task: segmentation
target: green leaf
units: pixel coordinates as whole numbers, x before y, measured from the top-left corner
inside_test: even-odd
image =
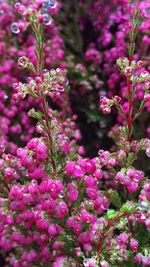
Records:
[[[132,98],[133,98],[136,92],[136,87],[134,87],[132,93]]]
[[[135,43],[131,43],[133,44],[128,46],[128,50],[129,56],[133,55],[135,50]]]
[[[126,212],[134,210],[133,209],[133,207],[128,204],[130,203],[127,203],[123,204],[120,210],[121,211]]]
[[[138,8],[136,8],[135,11],[135,15],[137,15],[141,14],[141,10]]]
[[[114,211],[116,210],[110,209],[107,211],[106,218],[110,220],[111,219],[115,218],[118,214],[118,212]]]
[[[29,116],[38,120],[40,120],[44,117],[43,116],[42,112],[38,111],[35,111],[35,109],[33,107],[29,112],[28,114]]]
[[[129,155],[127,159],[127,166],[133,165],[132,164],[134,160],[134,153],[132,152],[133,153],[129,153]]]
[[[131,4],[135,3],[136,0],[132,0],[128,3]]]
[[[135,34],[133,30],[131,30],[130,33],[130,40],[134,40],[134,38]]]
[[[141,24],[143,22],[143,18],[142,17],[138,17],[134,25],[137,29]]]
[[[115,207],[120,208],[121,208],[122,204],[120,195],[119,194],[116,190],[109,189],[108,192],[108,196],[111,202]]]

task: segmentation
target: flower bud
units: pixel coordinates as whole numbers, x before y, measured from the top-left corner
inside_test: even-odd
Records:
[[[138,241],[134,239],[131,239],[130,242],[130,247],[134,253],[135,252],[138,250]]]

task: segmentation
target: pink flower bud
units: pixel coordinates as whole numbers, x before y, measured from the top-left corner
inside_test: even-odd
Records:
[[[73,225],[73,229],[75,234],[79,234],[81,232],[82,228],[82,224],[77,222]]]
[[[111,108],[110,107],[106,107],[102,109],[103,113],[106,114],[106,115],[111,113]]]
[[[96,199],[98,195],[98,191],[94,188],[87,188],[86,192],[87,192],[88,197],[93,200],[95,200]]]
[[[137,263],[141,263],[142,261],[143,256],[141,255],[143,254],[140,253],[136,254],[135,259],[135,260]]]
[[[127,187],[128,191],[131,193],[133,193],[137,191],[138,187],[138,183],[137,183],[133,181],[130,181],[132,182],[128,184]]]
[[[150,100],[150,94],[145,94],[144,96],[144,100],[145,102],[149,102]]]
[[[7,167],[5,170],[5,176],[8,180],[12,181],[14,179],[15,173],[14,175],[14,171],[11,167]]]
[[[85,178],[85,185],[88,187],[92,187],[97,185],[96,179],[94,177],[90,176],[89,176]]]
[[[69,161],[71,162],[67,163],[66,167],[66,171],[68,175],[73,175],[74,170],[75,166],[74,162],[73,161]]]
[[[74,202],[78,199],[78,190],[77,189],[74,189],[70,190],[68,194],[68,198],[69,202],[73,203]]]
[[[143,266],[150,266],[150,256],[143,258],[142,261]]]
[[[114,96],[114,98],[119,104],[121,100],[121,97],[118,96]]]
[[[112,159],[114,158],[110,159],[109,159],[107,163],[107,167],[109,168],[113,168],[116,164],[116,159]]]
[[[50,226],[48,228],[48,232],[50,236],[51,237],[55,237],[53,236],[57,235],[57,229],[55,225],[54,224],[50,224]]]
[[[81,253],[81,249],[82,248],[79,247],[75,248],[75,252],[77,257],[79,257],[80,256],[82,252]]]
[[[81,167],[79,166],[75,166],[73,172],[73,174],[75,177],[80,179],[81,177],[82,179],[85,173]]]
[[[150,219],[148,219],[150,218],[146,219],[145,223],[146,223],[147,230],[150,231]]]
[[[123,174],[120,170],[120,172],[118,172],[116,176],[116,180],[119,182],[124,183],[125,177],[124,172]]]
[[[101,267],[109,267],[109,266],[108,262],[104,261],[102,262],[101,263]]]
[[[96,177],[98,181],[102,180],[103,176],[103,172],[100,170],[96,170],[95,173],[95,177]]]
[[[48,221],[44,219],[41,219],[36,222],[36,226],[37,226],[39,230],[44,231],[48,229],[49,225]]]
[[[73,217],[69,217],[66,221],[66,226],[69,228],[73,228],[74,224],[74,220]]]
[[[147,148],[146,150],[146,154],[149,158],[150,156],[150,148]]]
[[[103,105],[108,105],[110,101],[110,99],[106,98],[108,97],[102,96],[100,98],[100,104]]]
[[[143,61],[139,60],[137,63],[137,65],[140,69],[143,65]]]
[[[130,242],[130,247],[134,253],[135,252],[138,250],[138,241],[134,239],[131,239]]]
[[[59,219],[61,219],[67,215],[68,209],[67,204],[66,203],[62,201],[61,203],[60,201],[56,209],[56,217]]]
[[[126,67],[125,69],[125,73],[126,75],[130,75],[132,72],[132,68],[130,67]]]
[[[87,160],[86,169],[86,171],[91,174],[92,174],[96,171],[96,167],[94,162],[91,160]]]

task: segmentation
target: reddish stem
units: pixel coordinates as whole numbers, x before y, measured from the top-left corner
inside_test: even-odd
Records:
[[[97,250],[98,252],[99,257],[102,251],[103,242],[108,229],[117,221],[123,217],[125,217],[132,214],[133,213],[129,211],[127,212],[126,212],[123,214],[117,216],[108,222],[108,223],[104,229],[101,236],[100,240],[98,244]]]
[[[5,179],[2,179],[2,182],[9,193],[10,189]]]
[[[130,141],[132,132],[132,117],[133,103],[132,94],[131,85],[131,81],[129,77],[127,79],[127,85],[129,104],[127,119],[128,131],[128,141]]]
[[[47,128],[46,132],[48,137],[50,146],[49,145],[50,153],[51,161],[54,172],[56,170],[56,166],[53,156],[53,150],[52,148],[53,142],[50,130],[49,124],[48,111],[46,105],[45,99],[43,95],[41,99],[43,111],[44,115]]]
[[[127,77],[127,88],[128,98],[129,106],[127,118],[128,134],[128,141],[132,140],[131,139],[132,131],[132,120],[133,104],[133,100],[132,89],[132,85],[130,77]],[[130,50],[128,51],[130,51],[129,58],[129,65],[130,67],[133,59],[134,51],[135,36],[136,34],[136,28],[133,28],[134,38],[133,36],[131,40],[130,38],[129,46]],[[135,20],[136,22],[137,16],[137,15],[136,13]]]

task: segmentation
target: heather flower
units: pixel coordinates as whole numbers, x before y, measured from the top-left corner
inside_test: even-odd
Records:
[[[1,12],[0,17],[1,32],[0,37],[0,54],[1,58],[0,77],[0,108],[1,112],[0,149],[1,154],[0,165],[0,215],[1,219],[0,228],[0,248],[8,253],[8,264],[17,267],[31,267],[38,264],[46,266],[50,265],[54,267],[83,265],[89,267],[105,267],[125,264],[130,265],[131,260],[148,267],[149,261],[147,242],[142,231],[150,230],[149,207],[150,196],[146,167],[138,161],[139,151],[144,150],[149,158],[149,151],[150,143],[148,138],[138,140],[134,125],[140,124],[137,119],[144,109],[143,117],[138,119],[142,122],[147,122],[146,110],[149,112],[149,86],[148,59],[139,60],[142,50],[139,45],[135,51],[135,40],[137,29],[147,33],[142,32],[142,39],[145,46],[144,57],[147,53],[149,44],[148,29],[149,14],[147,10],[149,1],[142,1],[139,5],[140,11],[136,6],[136,1],[129,6],[126,1],[120,2],[112,1],[109,5],[102,0],[91,1],[87,4],[80,0],[75,6],[72,1],[67,3],[50,0],[38,0],[34,2],[26,0],[21,3],[17,2],[14,6],[4,2],[0,3]],[[107,142],[107,128],[109,121],[104,119],[100,113],[95,112],[97,108],[96,103],[100,95],[99,109],[105,114],[113,112],[111,124],[116,124],[109,133],[109,138],[113,138],[115,144],[109,150]],[[84,123],[90,125],[88,134],[90,141],[84,148],[82,138],[85,134],[83,129]],[[129,31],[129,58],[125,57],[127,45],[126,40]],[[90,147],[95,157],[88,156]],[[60,26],[55,24],[55,17],[56,13]],[[72,9],[74,13],[74,21],[70,20]],[[82,124],[81,131],[76,127],[76,119],[78,125]],[[144,133],[149,133],[147,129],[142,124]],[[100,125],[100,130],[94,127],[95,123]],[[143,171],[135,168],[143,165]],[[91,27],[88,37],[87,25]],[[144,13],[145,21],[141,22]],[[106,151],[100,148],[107,146]],[[61,5],[60,15],[57,14]],[[97,157],[96,150],[100,149]],[[12,86],[13,94],[9,90]],[[74,115],[74,110],[79,115]],[[84,109],[82,104],[84,99]]]
[[[66,203],[62,201],[63,202],[59,202],[57,207],[56,208],[56,217],[59,219],[61,219],[67,215],[68,209],[68,208]]]
[[[131,239],[130,242],[130,246],[133,252],[136,252],[138,249],[138,244],[137,240],[133,239]]]

